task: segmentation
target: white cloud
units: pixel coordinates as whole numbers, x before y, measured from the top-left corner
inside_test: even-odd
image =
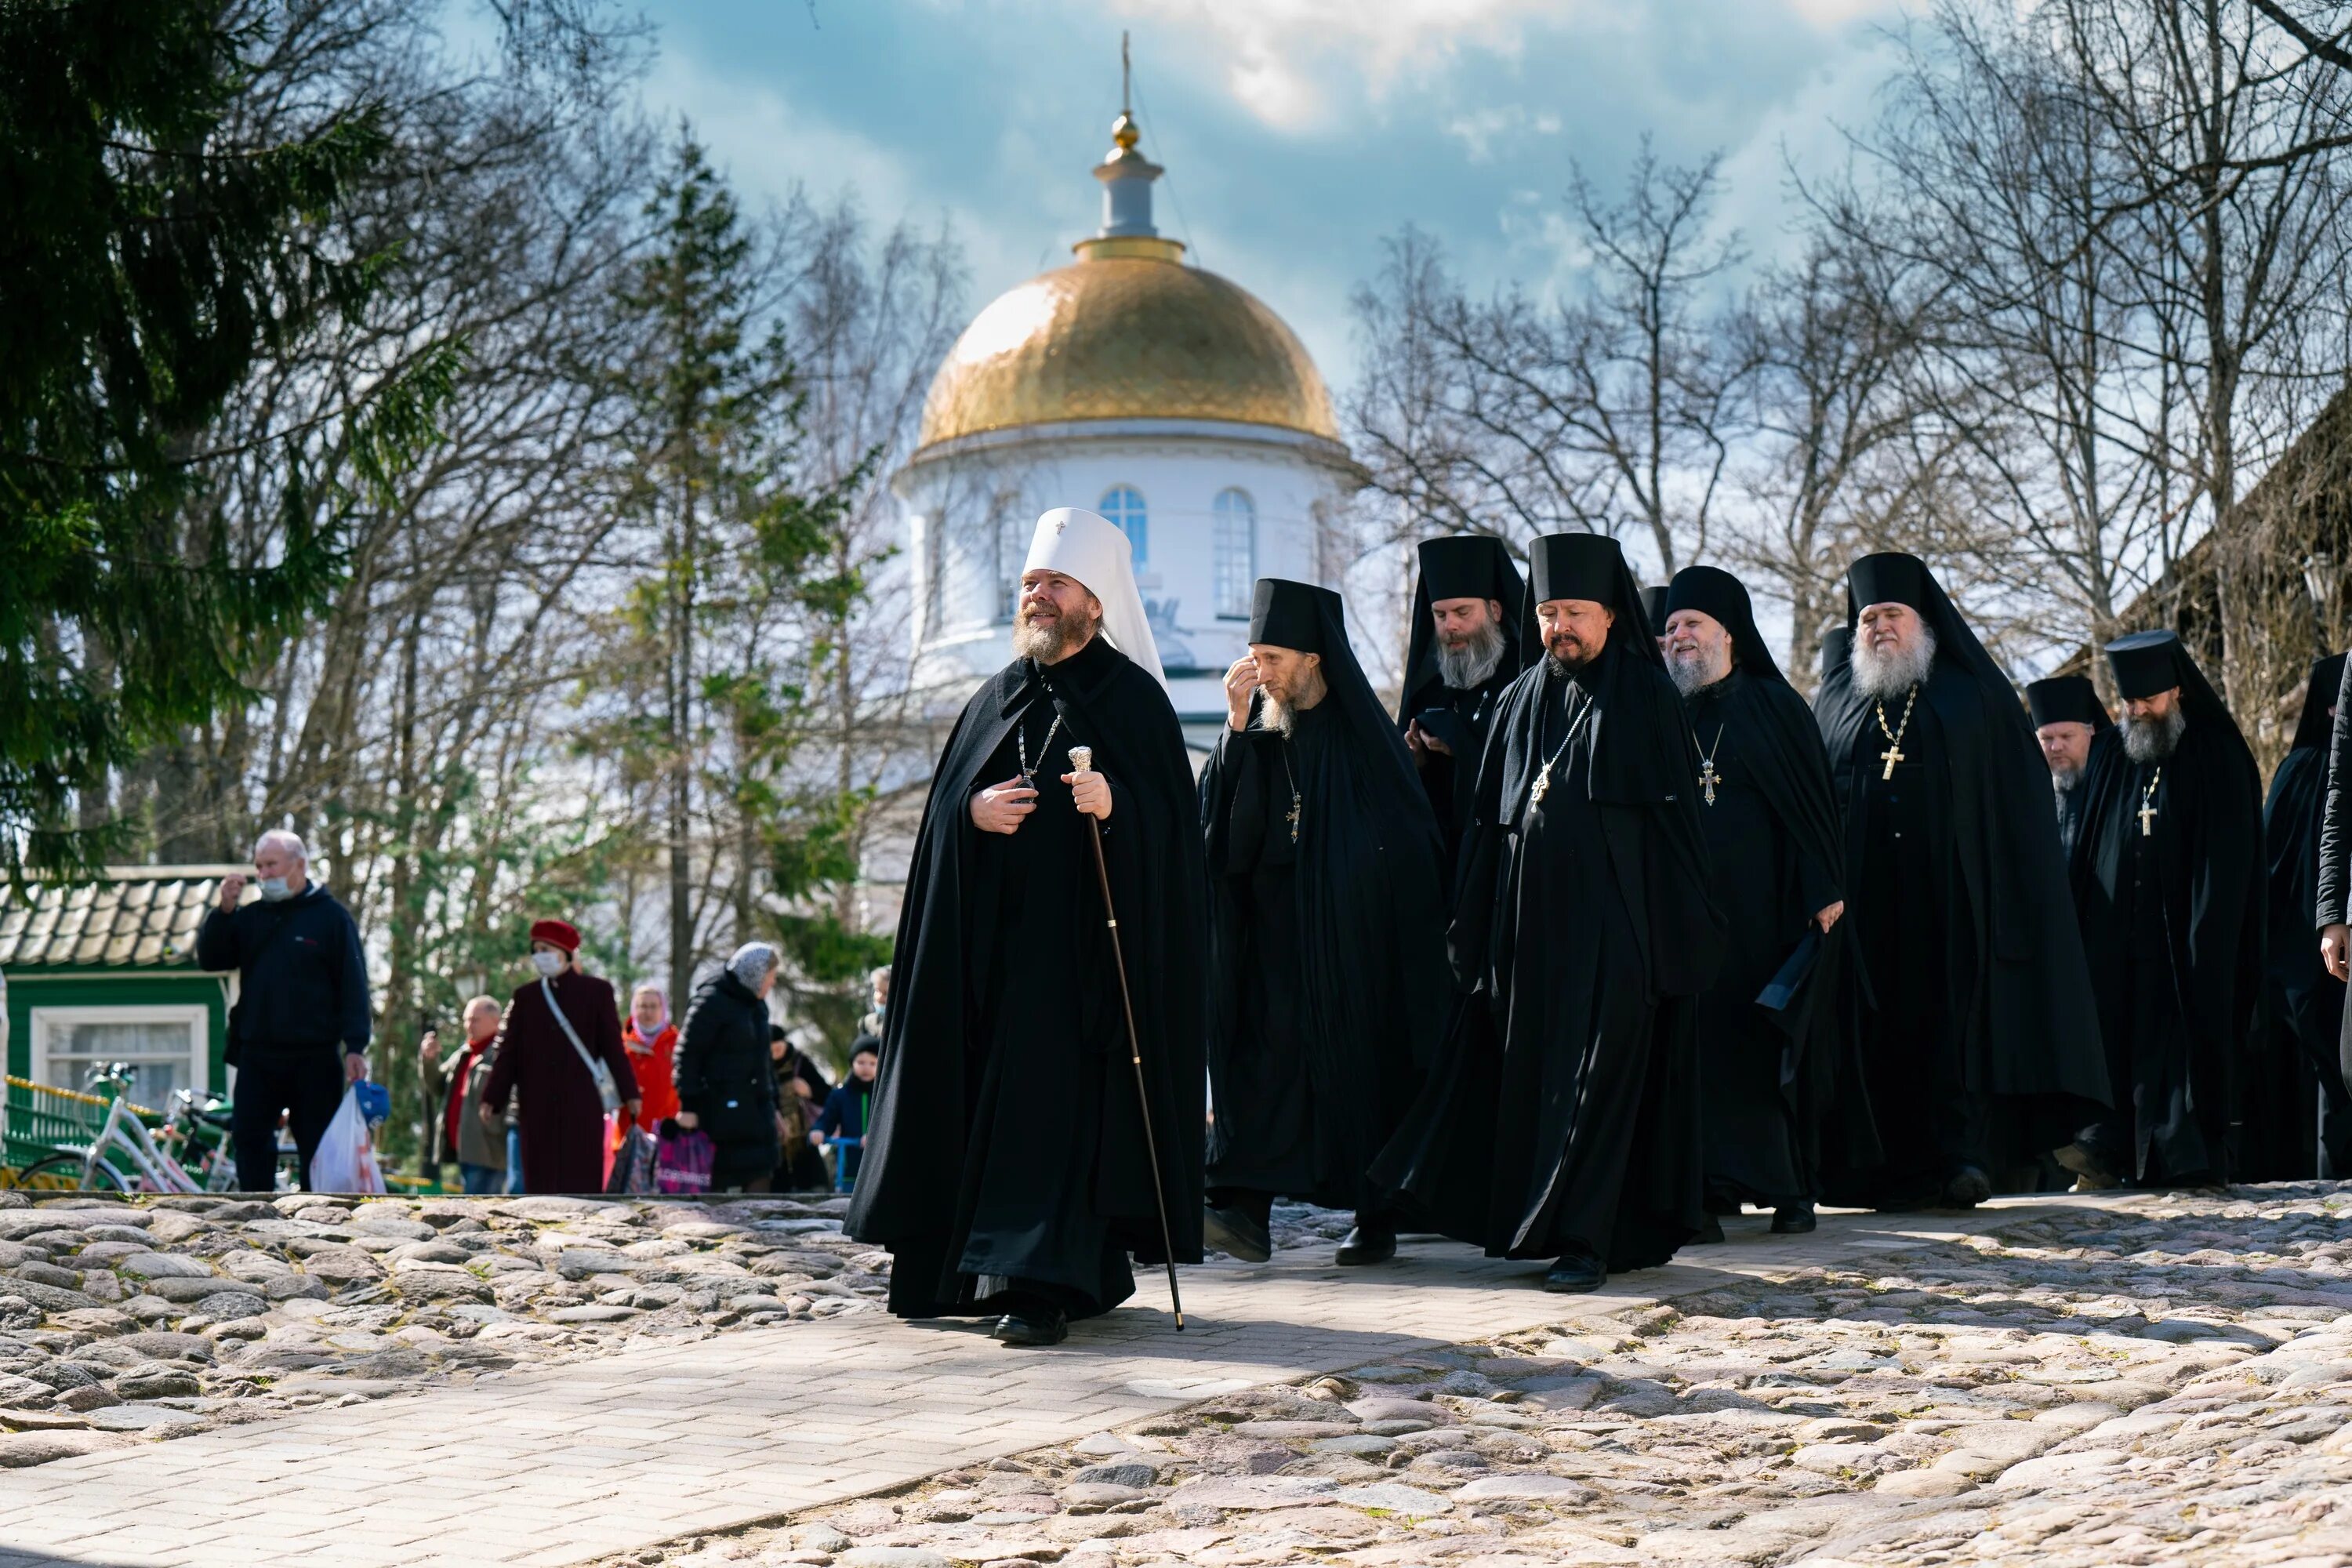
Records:
[[[1463,142],[1472,163],[1485,163],[1493,161],[1497,144],[1512,138],[1528,135],[1558,135],[1563,128],[1559,115],[1550,111],[1531,112],[1517,104],[1480,110],[1454,116],[1441,127],[1444,133]]]

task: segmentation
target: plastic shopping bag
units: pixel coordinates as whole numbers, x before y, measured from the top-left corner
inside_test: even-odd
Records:
[[[655,1183],[657,1191],[664,1194],[701,1193],[709,1190],[715,1161],[715,1145],[707,1133],[681,1129],[674,1119],[665,1119],[660,1124],[661,1132],[656,1163]]]
[[[658,1150],[655,1137],[631,1123],[623,1134],[618,1146],[613,1152],[604,1191],[608,1195],[647,1194],[656,1191],[656,1175]]]
[[[330,1124],[310,1163],[307,1186],[312,1193],[381,1194],[386,1191],[366,1118],[355,1091],[348,1087],[339,1110]]]

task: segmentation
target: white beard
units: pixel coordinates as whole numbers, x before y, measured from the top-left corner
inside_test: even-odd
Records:
[[[1507,647],[1501,625],[1489,621],[1470,635],[1469,640],[1459,649],[1450,647],[1440,638],[1436,651],[1438,666],[1444,686],[1456,689],[1471,689],[1484,683],[1498,668]]]
[[[1924,684],[1930,675],[1937,646],[1933,629],[1922,623],[1916,641],[1907,649],[1898,648],[1883,656],[1858,637],[1850,657],[1850,668],[1855,691],[1864,698],[1883,700],[1905,696],[1914,686]]]
[[[2061,795],[2071,793],[2079,785],[2083,777],[2084,770],[2075,768],[2052,770],[2053,790]]]
[[[1295,727],[1295,715],[1290,708],[1262,689],[1261,720],[1265,728],[1279,733],[1287,739],[1293,734]]]
[[[2126,716],[2122,721],[2123,740],[2127,757],[2136,763],[2145,764],[2162,762],[2173,755],[2187,727],[2185,710],[2176,708],[2163,720],[2135,721]]]

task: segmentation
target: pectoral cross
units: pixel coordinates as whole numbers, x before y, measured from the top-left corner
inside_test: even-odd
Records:
[[[1716,802],[1716,785],[1722,781],[1722,776],[1715,771],[1710,758],[1703,769],[1699,782],[1703,784],[1705,804],[1711,805]]]
[[[2143,837],[2152,837],[2152,824],[2158,812],[2152,803],[2145,803],[2136,814],[2139,819]]]
[[[1894,768],[1900,762],[1907,759],[1897,744],[1881,753],[1883,764],[1882,782],[1891,782]]]
[[[1550,770],[1547,766],[1538,775],[1532,788],[1528,798],[1530,806],[1539,806],[1548,792],[1550,781]]]
[[[1286,817],[1290,828],[1290,838],[1294,844],[1297,842],[1299,834],[1299,824],[1302,809],[1302,802],[1299,796],[1294,793],[1293,801]]]

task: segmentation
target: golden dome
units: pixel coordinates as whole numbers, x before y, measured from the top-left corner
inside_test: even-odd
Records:
[[[1105,419],[1198,419],[1276,426],[1336,441],[1339,438],[1328,390],[1306,349],[1278,316],[1245,290],[1220,277],[1181,262],[1181,245],[1163,238],[1135,237],[1085,240],[1077,263],[1039,276],[997,298],[967,327],[934,379],[924,407],[919,445],[926,447],[963,437],[1029,426]]]

